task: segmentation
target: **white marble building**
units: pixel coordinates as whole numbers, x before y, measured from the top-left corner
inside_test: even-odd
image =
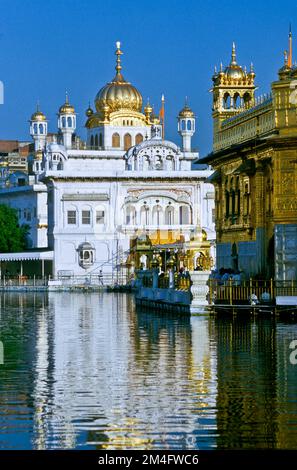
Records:
[[[49,248],[53,253],[53,275],[57,276],[66,271],[76,275],[110,272],[127,258],[131,239],[145,229],[149,234],[158,231],[165,237],[168,230],[180,231],[186,243],[195,234],[204,233],[213,244],[215,235],[212,217],[214,202],[212,185],[205,181],[212,172],[204,166],[192,170],[192,163],[199,155],[191,150],[191,138],[195,131],[195,116],[187,104],[178,115],[178,130],[182,138],[182,148],[162,138],[162,121],[154,115],[149,103],[142,113],[142,97],[138,90],[123,78],[121,71],[121,45],[117,42],[116,57],[116,77],[98,92],[95,99],[95,112],[89,107],[86,112],[87,143],[81,148],[77,148],[74,139],[76,124],[76,111],[68,100],[60,107],[58,117],[58,142],[47,142],[48,123],[44,114],[38,109],[31,117],[30,130],[35,146],[32,175],[27,186],[5,188],[0,191],[0,202],[5,202],[21,211],[21,216],[28,207],[33,213],[29,222],[32,248]]]

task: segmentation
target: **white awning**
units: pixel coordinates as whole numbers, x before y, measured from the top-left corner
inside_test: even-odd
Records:
[[[3,261],[16,261],[43,260],[48,260],[52,261],[54,256],[54,252],[52,251],[31,251],[33,252],[29,252],[7,253],[1,253],[0,256],[0,262]]]

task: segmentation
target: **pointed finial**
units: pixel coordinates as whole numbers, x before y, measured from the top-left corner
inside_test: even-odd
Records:
[[[40,110],[40,102],[38,98],[36,105],[36,111],[39,112]]]
[[[188,96],[185,96],[185,107],[189,106],[188,105]]]
[[[68,104],[69,104],[68,93],[67,89],[66,91],[65,89],[65,103]]]
[[[288,53],[286,49],[284,52],[284,62],[285,66],[288,66]]]
[[[117,57],[116,62],[116,67],[115,67],[117,74],[118,78],[121,74],[121,70],[122,68],[121,63],[121,59],[120,57],[123,53],[120,48],[121,47],[121,43],[122,42],[118,41],[116,43],[116,48],[117,48],[115,53]]]
[[[164,93],[163,95],[162,93],[161,100],[164,104],[165,100]]]
[[[292,61],[293,63],[292,56],[292,35],[291,24],[290,22],[289,29],[289,45],[288,62],[288,67],[292,68]]]
[[[217,67],[215,64],[214,69],[214,73],[216,76],[217,72]]]
[[[223,72],[223,64],[224,63],[220,62],[220,72]]]
[[[236,59],[236,49],[235,42],[233,42],[232,46],[231,65],[235,65],[237,64]]]

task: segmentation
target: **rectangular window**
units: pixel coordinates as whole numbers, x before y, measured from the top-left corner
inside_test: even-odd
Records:
[[[69,210],[67,213],[67,221],[69,225],[76,225],[76,211],[74,210]]]
[[[105,214],[105,213],[106,212],[98,210],[100,211],[96,211],[96,224],[104,224]]]
[[[31,212],[29,209],[27,212],[27,221],[31,221]]]
[[[86,225],[90,225],[91,221],[91,215],[90,211],[86,210],[83,210],[82,213],[82,224]]]

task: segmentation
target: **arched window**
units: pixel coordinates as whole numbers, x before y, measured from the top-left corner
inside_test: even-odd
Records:
[[[142,134],[137,134],[135,138],[135,145],[137,145],[141,143],[142,141],[143,143],[143,138]]]
[[[143,205],[141,208],[140,215],[140,222],[142,226],[146,226],[149,225],[149,207],[147,205]]]
[[[159,154],[156,158],[155,163],[155,169],[158,170],[162,170],[163,168],[163,161],[161,156]]]
[[[186,121],[183,119],[181,122],[181,130],[186,130]]]
[[[241,98],[239,94],[237,93],[234,94],[233,102],[234,108],[241,108]]]
[[[95,256],[95,250],[90,243],[86,242],[85,242],[80,245],[78,249],[79,257],[79,264],[82,268],[86,269],[90,267],[94,264]]]
[[[165,210],[165,224],[168,225],[173,225],[174,223],[174,208],[171,206],[167,206]]]
[[[149,157],[148,155],[144,155],[142,158],[142,163],[143,171],[145,171],[149,170],[149,166],[150,162]]]
[[[155,205],[157,206],[154,206],[152,214],[153,218],[153,225],[160,226],[158,225],[162,225],[163,220],[162,219],[162,207],[159,205]]]
[[[92,135],[90,139],[90,145],[93,150],[94,144],[94,136]]]
[[[172,171],[174,171],[175,167],[175,162],[173,156],[168,156],[167,159],[167,170]]]
[[[96,133],[95,138],[95,147],[97,150],[98,146],[98,136]]]
[[[39,124],[39,130],[40,134],[43,134],[44,132],[43,128],[43,124]]]
[[[231,107],[231,98],[229,94],[230,93],[225,93],[224,98],[224,108],[226,109],[230,109]]]
[[[102,147],[103,145],[103,137],[101,132],[99,135],[99,147]]]
[[[38,130],[37,122],[36,124],[35,122],[33,128],[34,134],[37,134]]]
[[[191,120],[187,120],[187,130],[191,130],[192,126],[191,125]]]
[[[249,108],[251,105],[251,95],[249,93],[245,93],[243,97],[244,105],[245,108]]]
[[[127,133],[127,134],[124,135],[124,150],[128,150],[132,145],[132,140],[131,135]]]
[[[134,206],[128,206],[126,210],[126,224],[129,225],[135,225],[136,223],[136,210]]]
[[[72,118],[69,116],[67,119],[67,123],[68,127],[72,127]]]
[[[120,146],[120,135],[118,133],[114,133],[112,136],[112,147],[117,148],[121,147]]]
[[[228,217],[229,217],[229,210],[230,212],[229,205],[229,191],[226,190],[225,193],[225,216]]]
[[[66,127],[66,119],[64,115],[62,118],[62,127]]]
[[[180,225],[190,224],[189,217],[189,207],[187,206],[180,206],[179,211]]]

